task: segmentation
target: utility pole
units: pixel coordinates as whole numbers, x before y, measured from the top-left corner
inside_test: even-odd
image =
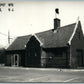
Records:
[[[8,44],[10,44],[10,33],[8,29]]]
[[[14,38],[10,38],[10,31],[8,29],[8,44],[10,44],[10,40]]]

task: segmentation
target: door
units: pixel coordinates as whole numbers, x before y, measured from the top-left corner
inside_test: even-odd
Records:
[[[83,51],[81,50],[77,50],[77,54],[78,64],[79,67],[83,66]]]
[[[13,66],[18,67],[19,65],[19,55],[17,54],[13,54],[15,55],[11,56],[11,66]]]

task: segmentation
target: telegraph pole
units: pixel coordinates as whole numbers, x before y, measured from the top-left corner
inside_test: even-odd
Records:
[[[14,38],[12,38],[10,36],[10,31],[8,29],[8,44],[10,44],[10,40]]]
[[[8,44],[10,44],[10,31],[8,29]]]

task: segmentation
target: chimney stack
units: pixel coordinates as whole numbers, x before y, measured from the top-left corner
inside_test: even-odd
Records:
[[[59,26],[60,28],[60,19],[57,18],[57,14],[59,14],[59,9],[57,7],[55,10],[56,14],[56,18],[54,20],[54,30],[56,30]]]
[[[56,30],[59,26],[60,28],[60,19],[56,18],[54,20],[54,30]]]

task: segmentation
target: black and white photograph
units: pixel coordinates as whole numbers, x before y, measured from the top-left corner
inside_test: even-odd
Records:
[[[14,1],[2,1],[0,0],[0,83],[50,83],[84,83],[84,1],[51,1],[44,1],[40,0],[34,1],[27,1],[23,0],[19,1],[20,0]]]

